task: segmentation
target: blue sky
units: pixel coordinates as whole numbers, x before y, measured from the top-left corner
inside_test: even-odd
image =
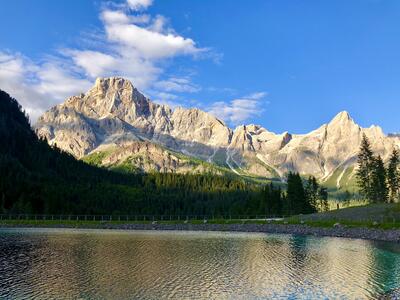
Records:
[[[341,110],[347,110],[361,126],[379,124],[387,133],[400,131],[398,117],[400,94],[400,1],[358,0],[313,1],[265,0],[239,1],[220,0],[216,1],[161,0],[93,1],[14,0],[3,2],[0,13],[0,87],[17,97],[34,119],[50,106],[62,102],[65,97],[87,90],[98,76],[123,76],[128,78],[142,91],[154,100],[172,105],[195,106],[218,115],[233,127],[242,123],[254,123],[262,125],[271,131],[301,133],[309,131],[328,121]]]

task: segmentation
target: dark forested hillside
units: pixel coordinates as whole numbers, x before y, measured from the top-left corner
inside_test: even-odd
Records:
[[[159,215],[198,215],[289,214],[314,211],[315,207],[307,205],[307,201],[312,198],[301,188],[289,185],[287,195],[273,185],[263,186],[248,182],[238,177],[218,176],[210,174],[196,175],[187,175],[171,173],[137,174],[119,173],[96,167],[79,160],[55,147],[50,147],[46,141],[38,139],[32,130],[29,122],[17,101],[4,92],[0,90],[0,213],[88,214],[136,214]],[[301,196],[296,194],[296,190],[302,190]],[[301,180],[297,173],[298,179],[301,186]],[[303,211],[303,207],[308,209]]]

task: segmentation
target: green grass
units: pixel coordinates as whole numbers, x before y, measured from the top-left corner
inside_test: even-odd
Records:
[[[318,227],[332,227],[337,223],[347,227],[359,227],[389,229],[400,229],[400,204],[372,204],[363,206],[345,208],[328,212],[294,216],[278,221],[267,221],[259,219],[225,219],[219,218],[207,220],[207,224],[264,224],[268,223],[279,224],[301,224]],[[0,226],[37,227],[61,227],[86,228],[103,228],[109,225],[138,224],[151,224],[151,221],[135,220],[128,221],[124,220],[118,221],[115,216],[115,220],[109,221],[59,220],[0,220]],[[157,224],[167,224],[171,225],[178,224],[204,224],[204,220],[190,220],[186,222],[183,219],[179,220],[157,220]]]
[[[108,155],[109,155],[109,151],[103,151],[99,152],[96,152],[88,155],[83,158],[82,159],[82,160],[91,165],[96,166],[101,166],[102,164],[103,159]]]
[[[370,204],[368,205],[351,207],[320,213],[305,215],[300,215],[287,218],[285,221],[291,224],[299,224],[303,223],[310,226],[325,227],[331,227],[336,223],[350,227],[358,227],[379,228],[383,229],[400,228],[400,208],[399,204]]]
[[[389,229],[400,229],[400,222],[387,222],[374,224],[376,223],[369,221],[342,221],[338,222],[333,220],[308,221],[304,221],[301,223],[301,218],[296,219],[292,219],[288,221],[287,220],[287,224],[301,224],[305,225],[315,227],[330,228],[334,227],[337,222],[342,226],[350,228],[372,228],[388,230]]]

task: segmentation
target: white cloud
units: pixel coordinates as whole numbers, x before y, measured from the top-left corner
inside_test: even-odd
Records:
[[[74,95],[87,90],[91,85],[91,81],[83,78],[80,78],[67,69],[63,68],[53,62],[49,62],[42,65],[36,74],[38,79],[39,79],[39,83],[33,86],[40,94],[44,95],[48,95],[55,99],[60,100],[65,99],[66,97]]]
[[[152,5],[153,0],[127,0],[127,3],[129,7],[133,10],[144,10],[148,8],[148,7]]]
[[[178,96],[174,94],[163,92],[157,92],[159,93],[155,93],[156,98],[160,99],[161,101],[168,100],[173,100],[178,98]]]
[[[81,51],[77,50],[71,50],[73,51],[68,51],[76,65],[81,67],[85,70],[88,76],[95,77],[102,75],[116,64],[116,60],[113,56],[96,51],[86,50]]]
[[[268,95],[267,94],[266,92],[257,92],[253,93],[244,97],[245,98],[255,100],[259,100],[264,98]]]
[[[153,20],[151,25],[149,27],[150,30],[153,31],[163,33],[166,27],[167,21],[167,20],[164,16],[160,15],[157,15]],[[170,29],[166,29],[170,31],[170,32],[174,32],[174,31]]]
[[[166,80],[162,80],[155,83],[154,86],[159,89],[169,92],[185,92],[192,93],[200,91],[200,87],[194,84],[187,78],[182,78],[172,77]]]
[[[247,120],[255,116],[258,116],[263,113],[264,109],[262,104],[265,103],[264,99],[268,94],[264,92],[257,92],[244,97],[232,100],[228,102],[222,101],[215,102],[208,111],[212,114],[233,125],[236,125],[244,123]]]
[[[108,23],[119,24],[126,24],[130,22],[131,21],[129,17],[122,11],[118,11],[106,10],[101,13],[101,18],[104,22]]]
[[[142,58],[151,59],[169,58],[181,54],[185,55],[196,54],[206,51],[206,49],[197,48],[194,41],[189,38],[185,38],[172,32],[162,33],[165,23],[166,22],[159,17],[148,27],[142,27],[132,22],[128,23],[121,22],[122,16],[117,17],[104,17],[104,15],[108,15],[111,13],[107,12],[103,12],[103,17],[107,39],[111,42],[117,43],[121,47],[126,47],[135,52]]]
[[[140,89],[145,89],[156,83],[159,77],[163,72],[162,68],[158,66],[158,62],[180,55],[194,55],[208,51],[205,49],[197,48],[194,41],[176,34],[172,28],[167,27],[167,20],[162,16],[157,16],[152,19],[149,15],[141,14],[130,15],[126,11],[105,9],[101,14],[105,32],[105,46],[100,49],[91,50],[89,49],[67,49],[63,51],[71,56],[75,64],[83,69],[86,75],[92,78],[100,76],[122,76],[132,80],[133,84]],[[179,91],[177,87],[174,92],[184,92],[190,89],[194,90],[196,87],[188,82],[184,84]],[[163,91],[171,92],[172,89]],[[163,89],[162,84],[158,88]]]
[[[52,56],[46,55],[44,61],[34,62],[19,54],[0,52],[0,88],[6,90],[19,100],[25,109],[30,113],[33,120],[45,110],[69,96],[83,92],[89,88],[96,77],[120,76],[130,79],[139,90],[151,89],[161,101],[171,101],[175,99],[173,93],[192,92],[197,91],[201,88],[192,83],[189,77],[178,78],[167,73],[165,61],[180,55],[197,56],[201,53],[208,54],[208,49],[197,47],[195,41],[178,34],[168,25],[168,21],[164,16],[158,15],[153,17],[141,12],[153,4],[151,0],[127,0],[125,6],[114,5],[114,9],[106,7],[99,16],[103,23],[103,34],[88,35],[85,41],[80,48],[66,47],[56,51]],[[162,81],[161,77],[167,78]]]
[[[91,84],[89,80],[78,78],[69,72],[61,65],[54,62],[46,62],[41,65],[33,62],[19,54],[12,54],[0,52],[0,88],[11,94],[11,96],[17,99],[30,116],[31,120],[36,120],[38,116],[51,106],[56,104],[68,96],[87,90]]]

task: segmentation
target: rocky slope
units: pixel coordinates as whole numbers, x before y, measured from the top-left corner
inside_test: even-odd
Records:
[[[91,153],[83,157],[83,160],[94,165],[100,165],[110,169],[126,172],[136,172],[141,173],[162,172],[189,173],[194,174],[211,173],[219,175],[223,175],[227,173],[231,173],[230,170],[202,160],[187,156],[163,147],[158,144],[145,141],[127,141],[114,145],[103,145],[97,148]]]
[[[224,122],[209,114],[198,109],[171,108],[165,105],[160,105],[152,102],[138,91],[128,80],[113,77],[97,79],[95,85],[86,94],[70,97],[63,103],[52,108],[40,117],[35,127],[38,135],[79,158],[90,157],[103,157],[97,163],[107,166],[123,164],[131,164],[132,170],[172,172],[209,172],[213,164],[239,174],[262,176],[279,179],[283,178],[288,171],[297,171],[305,175],[313,175],[330,184],[339,187],[347,186],[354,178],[354,169],[358,148],[364,133],[368,136],[375,151],[387,159],[393,149],[400,146],[400,138],[396,136],[386,136],[379,127],[362,128],[354,122],[347,112],[341,112],[328,123],[309,133],[300,135],[287,133],[276,134],[258,125],[243,125],[231,130]],[[195,158],[210,163],[205,165],[194,167],[189,162]]]

